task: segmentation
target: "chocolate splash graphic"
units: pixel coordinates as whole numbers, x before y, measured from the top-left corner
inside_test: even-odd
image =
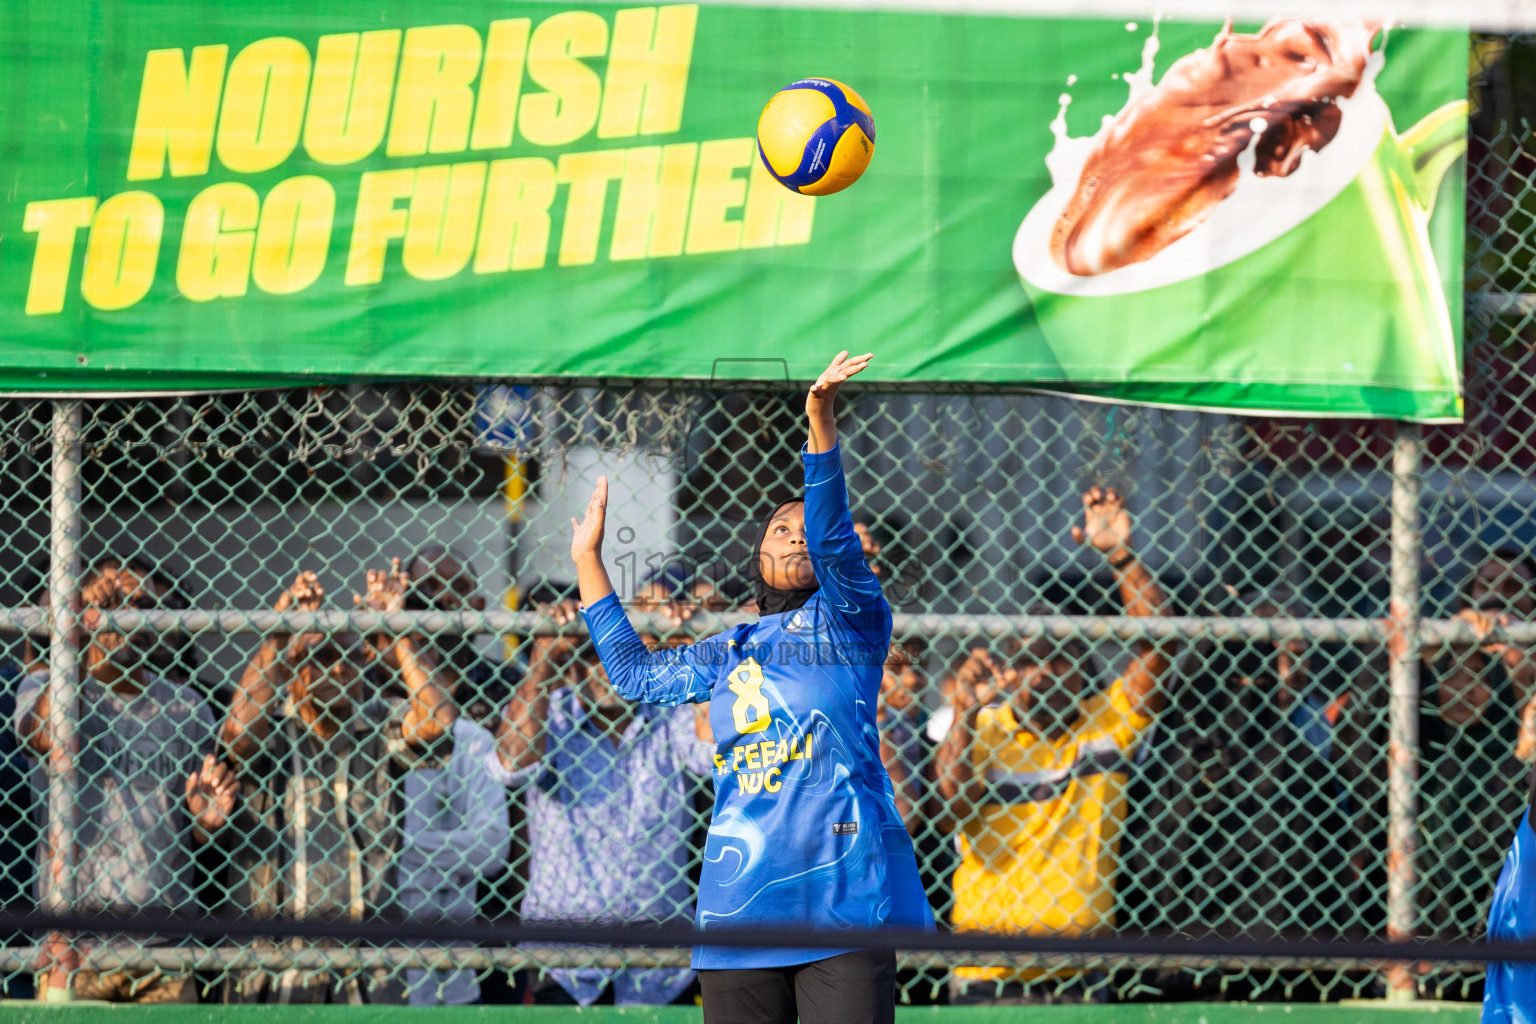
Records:
[[[1348,19],[1274,19],[1255,34],[1233,34],[1230,20],[1210,46],[1175,61],[1158,85],[1126,106],[1113,120],[1086,160],[1075,192],[1052,230],[1051,255],[1059,267],[1076,276],[1093,276],[1148,259],[1198,226],[1237,187],[1240,171],[1238,159],[1261,133],[1253,148],[1254,174],[1287,177],[1296,170],[1304,153],[1325,148],[1338,132],[1343,115],[1337,101],[1352,96],[1361,82],[1380,23]]]

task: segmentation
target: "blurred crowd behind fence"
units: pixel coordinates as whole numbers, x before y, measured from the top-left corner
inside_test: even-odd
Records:
[[[613,708],[578,632],[550,608],[571,595],[567,530],[601,472],[614,481],[606,555],[622,595],[666,643],[750,614],[744,570],[754,518],[799,489],[800,386],[744,384],[736,364],[715,384],[497,382],[404,383],[171,397],[0,403],[0,620],[5,627],[0,885],[7,908],[154,909],[223,916],[690,922],[716,763],[691,712]],[[1466,423],[1454,426],[1259,418],[1123,407],[1027,393],[850,389],[840,415],[852,505],[897,616],[880,713],[885,755],[938,920],[952,927],[1247,937],[1474,939],[1482,935],[1492,884],[1523,807],[1536,739],[1536,415],[1536,136],[1522,114],[1536,108],[1531,39],[1475,37],[1467,218]],[[41,950],[74,947],[87,969],[127,964],[142,988],[194,969],[202,998],[461,1001],[474,985],[525,966],[548,967],[570,995],[671,999],[686,989],[686,951],[438,948],[288,941],[277,922],[270,940],[240,944],[16,934],[0,955],[13,984],[29,975]],[[1463,966],[1390,971],[1373,964],[1067,957],[1026,959],[905,954],[902,993],[919,1001],[1026,985],[1087,998],[1476,994],[1480,974]],[[1127,617],[1110,565],[1068,537],[1093,484],[1127,495],[1136,552],[1169,596],[1160,618]],[[959,703],[1012,697],[1034,677],[1031,713],[991,708],[970,750],[984,793],[964,812],[939,779]],[[1146,706],[1127,706],[1120,674],[1147,638],[1171,640],[1173,660]],[[763,768],[801,753],[763,748]],[[68,641],[77,600],[84,632]]]

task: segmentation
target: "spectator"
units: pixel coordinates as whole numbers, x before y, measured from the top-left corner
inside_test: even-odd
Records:
[[[988,705],[996,695],[993,691],[994,676],[988,662],[978,657],[979,648],[958,657],[952,668],[944,673],[939,685],[942,704],[925,718],[923,740],[928,753],[930,801],[922,814],[927,825],[914,839],[923,884],[933,906],[953,907],[953,877],[962,853],[963,839],[953,830],[953,822],[947,822],[949,805],[937,785],[938,750],[955,723],[956,689],[963,688],[972,696],[966,700]],[[1013,638],[1002,638],[997,645],[1011,658],[1017,658],[1024,648]]]
[[[1249,934],[1275,934],[1294,928],[1312,933],[1330,923],[1341,924],[1336,915],[1344,898],[1346,858],[1355,851],[1342,782],[1333,764],[1335,726],[1348,696],[1344,680],[1329,672],[1328,658],[1302,640],[1274,644],[1256,671],[1237,660],[1217,693],[1218,730],[1226,765],[1215,791],[1223,798],[1213,805],[1214,825],[1206,848],[1214,874],[1209,906],[1200,909],[1208,921],[1219,914]],[[1281,608],[1260,604],[1254,614],[1267,618],[1283,615]]]
[[[951,669],[944,674],[939,686],[942,703],[927,716],[924,727],[925,736],[935,747],[947,737],[956,719],[957,690],[962,689],[971,694],[982,694],[989,700],[997,695],[993,692],[994,678],[990,660],[979,657],[980,648],[974,648],[970,651],[958,654]],[[1006,660],[1015,660],[1025,653],[1025,646],[1015,637],[1002,637],[993,646]],[[1047,611],[1036,609],[1033,614],[1045,615]]]
[[[1219,934],[1272,935],[1287,931],[1337,936],[1354,922],[1346,896],[1350,883],[1348,859],[1357,849],[1338,765],[1337,724],[1347,703],[1353,651],[1301,642],[1237,641],[1201,646],[1198,670],[1169,693],[1169,707],[1159,718],[1155,736],[1143,742],[1137,776],[1132,782],[1121,857],[1127,884],[1120,889],[1121,926],[1140,931],[1186,930],[1192,920]],[[1283,617],[1287,612],[1261,600],[1245,602],[1245,611],[1262,618]],[[1219,996],[1217,980],[1211,980],[1209,995]]]
[[[693,896],[689,879],[693,791],[712,770],[712,744],[704,739],[692,709],[630,704],[617,696],[597,659],[565,637],[537,637],[528,673],[497,729],[498,765],[508,786],[528,780],[531,849],[529,886],[521,908],[523,920],[554,922],[692,922]],[[616,1004],[666,1004],[688,990],[694,973],[686,968],[613,970],[584,968],[550,970],[554,983],[535,992],[536,1001],[594,1004],[611,984]],[[574,622],[579,614],[573,600],[548,609],[560,626]]]
[[[12,729],[0,731],[0,904],[20,908],[27,906],[34,883],[34,854],[37,835],[35,822],[38,816],[37,796],[32,783],[32,760]],[[0,721],[16,724],[16,698],[19,687],[27,678],[26,666],[32,662],[28,643],[22,642],[24,653],[20,663],[8,660],[0,668]],[[30,998],[34,995],[33,978],[21,973],[0,980],[0,998]],[[46,666],[38,666],[46,674]]]
[[[1082,934],[1113,926],[1118,849],[1130,759],[1163,702],[1160,687],[1170,662],[1159,645],[1143,643],[1122,677],[1100,694],[1087,694],[1087,650],[1078,642],[1040,638],[1026,646],[1024,658],[1005,666],[983,649],[975,650],[969,676],[991,675],[991,686],[954,688],[955,722],[936,754],[938,787],[949,812],[944,825],[960,830],[963,856],[954,876],[956,930]],[[1117,574],[1121,599],[1129,616],[1163,615],[1164,595],[1154,578],[1131,551],[1131,519],[1118,493],[1094,487],[1084,495],[1085,521],[1072,535],[1105,555]],[[995,1001],[999,982],[1005,982],[1001,998],[1010,1003],[1081,1001],[1103,994],[1091,977],[1056,977],[1051,991],[1032,992],[1026,983],[1037,977],[1000,968],[959,967],[951,984],[951,1002]]]
[[[881,757],[892,782],[897,809],[911,834],[916,836],[924,831],[925,817],[923,813],[929,793],[926,775],[930,752],[925,740],[921,694],[924,684],[919,671],[923,647],[922,642],[911,640],[893,644],[885,662],[881,686],[881,701],[875,718],[880,731]]]
[[[1426,647],[1419,726],[1421,826],[1420,873],[1429,904],[1425,913],[1439,935],[1474,934],[1480,928],[1512,831],[1521,815],[1533,746],[1532,716],[1536,711],[1536,665],[1523,649],[1496,638],[1499,625],[1531,620],[1536,610],[1536,573],[1522,554],[1500,551],[1488,555],[1462,587],[1461,606],[1453,618],[1468,624],[1480,642],[1472,645],[1435,645]]]
[[[472,563],[457,551],[438,543],[429,543],[421,548],[406,566],[410,584],[407,608],[419,602],[419,608],[431,608],[451,612],[466,610],[483,611],[487,604],[479,590]]]
[[[423,657],[438,667],[451,685],[451,693],[462,716],[493,730],[499,708],[504,706],[522,675],[510,660],[487,657],[470,634],[447,631],[415,639]],[[480,591],[473,564],[456,550],[437,543],[426,544],[413,556],[406,567],[410,582],[405,607],[410,610],[432,610],[450,613],[486,610],[486,598]]]
[[[723,588],[704,576],[691,579],[682,567],[673,562],[647,575],[630,606],[632,612],[646,614],[663,611],[670,624],[666,643],[670,646],[693,643],[695,639],[691,634],[679,632],[678,628],[699,609],[718,614],[730,611],[730,603]],[[709,701],[693,705],[696,731],[702,740],[713,742],[709,724]],[[640,632],[641,640],[653,650],[664,641],[651,632]],[[568,608],[577,607],[573,602]]]
[[[449,742],[457,716],[443,683],[424,666],[411,637],[377,638],[363,646],[355,637],[302,634],[297,637],[273,636],[261,645],[242,676],[221,734],[244,788],[246,809],[239,830],[243,840],[233,857],[241,909],[254,916],[335,916],[363,920],[395,906],[401,825],[395,809],[402,801],[395,774],[450,765]],[[339,987],[329,973],[288,970],[274,988],[263,971],[229,979],[224,999],[239,1002],[364,1002],[365,992],[356,978]],[[356,600],[368,609],[385,612],[402,611],[408,581],[396,562],[391,571],[368,571],[366,594]],[[302,572],[275,603],[275,610],[318,611],[324,594],[313,572]],[[380,679],[366,676],[381,665],[398,674],[407,698],[378,697]],[[472,804],[451,794],[453,807],[476,813]]]
[[[897,810],[913,837],[923,835],[926,817],[924,804],[929,794],[926,769],[931,751],[925,731],[925,710],[921,701],[924,684],[919,670],[925,645],[919,640],[911,639],[892,644],[884,666],[881,687],[881,701],[875,717],[881,734],[881,759],[892,781]],[[854,522],[854,529],[871,572],[885,585],[890,582],[886,568],[880,557],[883,549],[866,522]]]
[[[498,763],[493,774],[508,811],[511,838],[505,867],[499,875],[485,878],[479,888],[480,915],[496,921],[516,922],[527,887],[530,850],[526,794],[521,787],[504,788]],[[477,722],[493,735],[505,709],[526,674],[533,637],[507,638],[504,646],[515,653],[498,664],[492,656],[477,659],[472,678],[476,683],[473,702]],[[529,982],[538,972],[522,971],[496,972],[480,980],[482,999],[489,1004],[521,1005],[529,991]],[[541,579],[519,588],[517,608],[534,609],[561,602],[576,592],[574,583]],[[483,708],[488,708],[488,720],[480,715]]]
[[[665,609],[676,624],[686,620],[697,609],[719,614],[730,610],[731,603],[724,589],[705,574],[691,574],[685,565],[673,561],[647,574],[641,583],[630,606],[632,611],[644,613]],[[651,636],[647,642],[653,642],[656,638]]]
[[[221,831],[236,807],[236,782],[227,765],[214,759],[214,718],[204,700],[189,687],[170,682],[146,666],[156,638],[144,633],[95,632],[105,611],[152,606],[151,586],[141,574],[110,558],[86,573],[81,582],[81,627],[88,632],[77,694],[75,781],[75,910],[131,912],[152,908],[173,912],[196,911],[189,843],[200,844]],[[169,976],[156,971],[120,970],[103,973],[88,969],[75,972],[72,987],[79,998],[142,1003],[196,1003],[196,986],[191,976]],[[47,759],[53,752],[46,674],[32,674],[19,686],[14,725],[19,739],[37,759]],[[40,829],[46,829],[46,778],[40,765],[34,771]],[[39,844],[37,894],[41,901],[52,853],[46,842]],[[67,964],[38,977],[38,994],[45,999],[50,984],[62,984]]]
[[[146,656],[148,664],[152,671],[178,685],[191,685],[203,692],[207,690],[196,677],[198,658],[196,638],[178,629],[154,635]],[[169,610],[187,610],[191,605],[173,577],[168,576],[164,568],[154,569],[142,560],[135,558],[124,563],[125,569],[138,575],[144,582],[144,588],[152,599],[154,607]]]
[[[862,522],[855,522],[854,529],[859,540],[868,565],[872,573],[884,583],[887,575],[885,566],[880,557],[883,549],[868,525]]]
[[[419,768],[403,776],[404,810],[398,877],[401,910],[409,917],[468,922],[477,915],[477,882],[504,869],[510,844],[510,828],[506,795],[499,774],[486,760],[493,756],[495,741],[489,730],[461,715],[453,722],[451,747],[443,767]],[[406,971],[408,1001],[412,1006],[463,1005],[480,1001],[480,988],[476,970],[428,970],[413,968]]]
[[[511,822],[506,791],[485,760],[494,749],[494,737],[484,723],[493,722],[498,708],[504,705],[522,675],[510,661],[488,658],[468,633],[446,631],[414,638],[424,657],[449,684],[458,712],[445,767],[420,768],[405,775],[399,877],[400,908],[408,915],[466,922],[478,915],[480,881],[500,874],[506,867],[511,846]],[[451,613],[486,610],[472,562],[453,548],[431,542],[419,549],[407,564],[408,585],[406,609]],[[475,970],[406,970],[406,996],[411,1006],[462,1005],[480,1001],[480,984]]]

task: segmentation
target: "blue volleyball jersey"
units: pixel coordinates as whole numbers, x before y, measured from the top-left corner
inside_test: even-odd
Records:
[[[615,594],[583,610],[594,641],[616,691],[629,700],[668,705],[710,700],[710,719],[717,745],[714,760],[715,807],[704,856],[697,909],[698,929],[809,928],[828,930],[934,927],[908,834],[896,810],[892,785],[880,758],[876,715],[882,669],[891,638],[891,613],[854,531],[838,447],[821,455],[802,452],[806,485],[806,541],[820,588],[804,606],[684,647],[649,653],[627,620]],[[833,956],[848,949],[755,949],[703,945],[694,949],[693,967],[703,969],[789,966]]]
[[[1531,813],[1528,809],[1521,821],[1499,877],[1490,909],[1488,936],[1493,941],[1536,941],[1536,836],[1531,819]],[[1536,963],[1492,962],[1488,966],[1481,1024],[1536,1024]]]

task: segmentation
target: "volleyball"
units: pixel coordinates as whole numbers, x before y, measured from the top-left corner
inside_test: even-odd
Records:
[[[767,170],[785,187],[802,194],[817,196],[839,192],[857,180],[867,167],[874,151],[875,130],[871,109],[854,89],[831,79],[809,78],[794,82],[774,95],[764,109],[759,120],[757,137],[760,156]]]

